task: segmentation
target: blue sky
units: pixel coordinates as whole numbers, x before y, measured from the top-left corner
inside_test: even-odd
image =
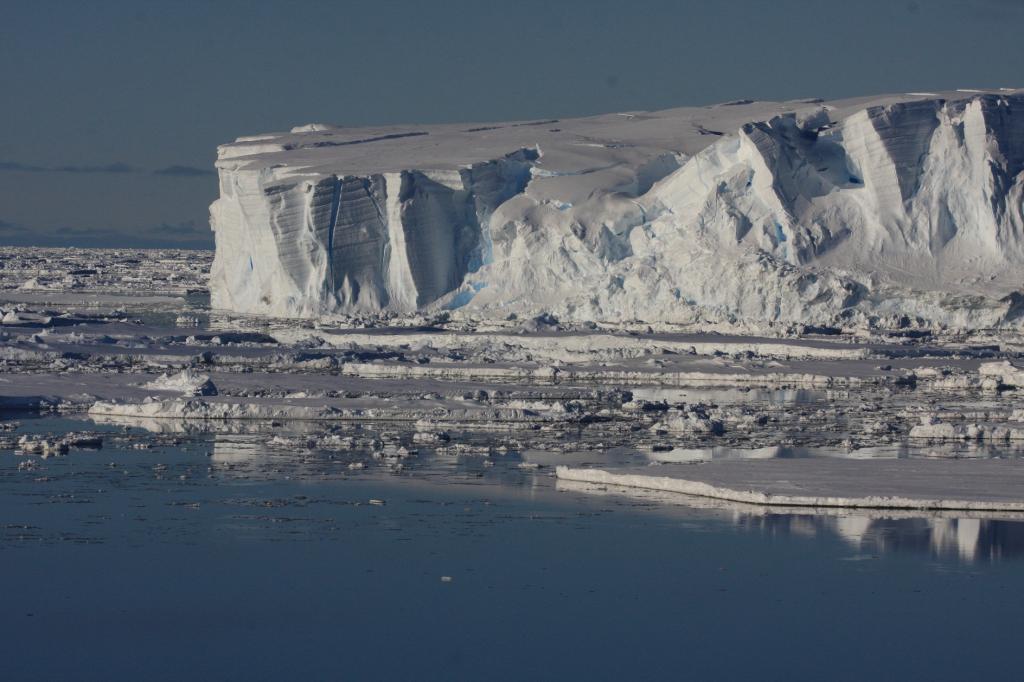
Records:
[[[242,135],[283,129],[313,121],[354,125],[560,117],[615,111],[705,104],[741,98],[837,97],[912,90],[1024,86],[1024,0],[697,1],[640,0],[476,1],[273,2],[220,0],[207,2],[73,1],[3,2],[0,19],[0,244],[111,246],[212,246],[206,209],[217,193],[212,166],[216,145]]]

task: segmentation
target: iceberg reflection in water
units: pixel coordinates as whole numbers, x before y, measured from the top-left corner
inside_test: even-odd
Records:
[[[329,427],[315,422],[294,422],[286,425],[244,420],[215,423],[188,423],[177,420],[109,420],[95,420],[110,431],[105,456],[114,455],[118,469],[79,455],[48,462],[46,476],[49,486],[72,486],[88,475],[99,486],[145,490],[144,479],[127,478],[122,472],[136,470],[151,458],[160,479],[178,479],[177,502],[190,503],[233,495],[236,484],[281,487],[385,478],[404,488],[470,485],[492,499],[561,492],[616,498],[624,511],[642,505],[649,513],[692,521],[727,521],[733,528],[766,536],[795,536],[838,541],[858,558],[908,552],[949,561],[992,562],[1024,556],[1024,512],[944,512],[763,506],[656,491],[555,479],[550,474],[552,466],[568,462],[585,465],[599,461],[611,467],[634,462],[638,451],[626,448],[578,452],[528,448],[496,449],[487,434],[474,439],[467,435],[449,442],[419,434],[414,438],[391,425]],[[833,448],[802,448],[783,446],[756,448],[695,448],[641,453],[652,463],[744,459],[920,457],[924,448],[893,444],[849,453]],[[966,445],[928,446],[930,456],[963,458]],[[124,443],[147,442],[151,455],[144,457],[135,450],[119,451],[118,438]],[[12,492],[23,493],[29,482],[24,476],[8,480]],[[989,450],[975,446],[976,456],[1014,456],[1006,450]],[[73,426],[60,421],[43,419],[37,427]]]
[[[6,647],[5,679],[169,679],[186,665],[205,679],[336,679],[448,679],[552,679],[662,679],[668,669],[695,679],[875,679],[881,669],[886,679],[1015,679],[1015,661],[1004,662],[1004,652],[1013,650],[1022,603],[1019,589],[1024,516],[823,511],[752,506],[555,481],[550,462],[560,459],[555,449],[501,448],[493,436],[438,438],[397,425],[329,430],[275,425],[260,434],[150,431],[96,424],[104,446],[50,457],[8,453],[0,458],[0,570],[8,586],[0,621]],[[83,430],[81,419],[23,420],[18,431],[40,437]],[[612,461],[618,453],[562,453],[561,458]],[[814,642],[790,657],[794,641]],[[61,656],[52,656],[54,640],[62,643]]]
[[[956,556],[967,562],[988,561],[1024,556],[1024,519],[1012,520],[959,517],[904,518],[889,516],[873,517],[861,514],[840,517],[815,514],[764,514],[737,513],[735,520],[738,526],[749,529],[757,529],[770,534],[783,533],[804,534],[813,536],[835,534],[862,554],[880,554],[886,552],[911,551],[949,558]]]
[[[909,511],[820,508],[816,509],[761,506],[657,491],[563,480],[558,480],[556,486],[560,491],[612,496],[664,505],[665,512],[712,512],[730,520],[735,527],[772,536],[796,535],[812,538],[838,538],[856,552],[858,557],[894,552],[912,552],[945,559],[957,558],[966,562],[979,562],[1024,557],[1024,513],[985,513]]]

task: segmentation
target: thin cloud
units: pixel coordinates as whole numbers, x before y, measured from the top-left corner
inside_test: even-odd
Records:
[[[164,222],[154,226],[140,227],[134,230],[120,230],[113,228],[100,228],[84,226],[61,226],[54,229],[54,233],[71,237],[87,237],[91,239],[110,239],[123,238],[129,236],[129,231],[132,236],[142,236],[149,238],[170,241],[193,240],[198,236],[206,237],[212,234],[208,225],[199,225],[193,219],[176,223]]]
[[[177,223],[162,223],[158,226],[152,229],[153,232],[172,238],[193,238],[197,235],[213,235],[208,224],[198,224],[194,219]]]
[[[172,165],[151,171],[123,162],[115,162],[107,164],[68,165],[46,166],[24,163],[16,161],[0,161],[0,171],[32,173],[104,174],[112,175],[149,173],[156,176],[167,177],[207,177],[216,175],[215,170],[185,165]]]
[[[154,175],[186,177],[203,177],[216,175],[216,171],[211,169],[180,165],[172,165],[167,167],[153,171]]]
[[[88,165],[82,166],[72,165],[60,166],[49,169],[55,172],[78,173],[84,173],[88,174],[95,173],[109,173],[113,174],[136,173],[141,170],[123,162],[116,162],[111,164],[101,165]]]
[[[165,223],[123,229],[74,225],[66,225],[42,228],[32,228],[0,220],[0,245],[17,246],[107,248],[174,248],[209,249],[213,247],[213,236],[207,225],[191,220],[174,223]]]
[[[101,165],[76,165],[42,166],[11,161],[0,161],[0,170],[20,172],[47,173],[72,173],[95,174],[116,174],[135,173],[141,170],[124,162],[117,162]]]
[[[18,162],[0,161],[0,170],[23,172],[47,172],[51,170],[45,167],[27,164],[23,164]]]
[[[102,237],[117,234],[117,231],[107,228],[93,228],[81,226],[60,226],[52,229],[55,234],[61,235],[74,236]]]

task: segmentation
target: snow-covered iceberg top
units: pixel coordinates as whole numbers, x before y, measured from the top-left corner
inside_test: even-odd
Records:
[[[210,280],[213,306],[240,312],[279,316],[458,309],[482,318],[550,312],[565,320],[692,322],[703,320],[900,325],[919,323],[972,328],[1020,324],[1024,295],[1018,293],[1024,257],[1024,90],[895,95],[839,101],[737,102],[708,107],[514,123],[352,128],[312,124],[285,133],[243,138],[219,148],[220,198],[210,207],[217,248]]]

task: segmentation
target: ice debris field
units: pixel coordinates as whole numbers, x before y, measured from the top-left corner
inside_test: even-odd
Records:
[[[285,133],[244,137],[219,149],[220,196],[210,209],[217,252],[4,249],[0,274],[0,406],[7,417],[0,444],[27,477],[44,478],[48,460],[92,447],[112,425],[130,430],[138,444],[201,434],[261,437],[261,448],[328,456],[350,477],[368,470],[415,478],[419,462],[442,457],[484,468],[505,462],[549,485],[603,494],[628,488],[674,494],[678,504],[726,503],[817,508],[867,507],[906,514],[944,510],[1012,514],[1024,512],[1020,456],[1024,441],[1024,92],[1005,90],[907,94],[839,101],[735,102],[709,107],[530,122],[354,129],[313,123]],[[22,433],[18,421],[39,412],[77,420],[75,430]]]

